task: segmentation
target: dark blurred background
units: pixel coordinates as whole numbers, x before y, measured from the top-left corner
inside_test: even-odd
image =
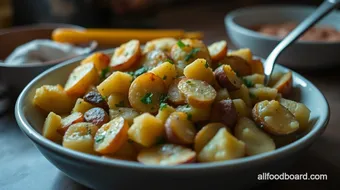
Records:
[[[0,28],[6,27],[39,23],[64,23],[80,25],[85,27],[112,28],[152,28],[167,27],[163,24],[158,22],[158,18],[168,14],[175,20],[180,18],[175,14],[170,14],[173,9],[186,9],[189,13],[192,7],[202,7],[207,6],[214,7],[213,4],[216,4],[217,9],[204,10],[203,14],[211,12],[219,12],[226,13],[231,10],[240,7],[262,4],[293,4],[316,5],[320,4],[322,0],[235,0],[0,0]]]

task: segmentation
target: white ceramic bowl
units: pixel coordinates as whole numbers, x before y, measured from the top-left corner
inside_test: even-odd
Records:
[[[238,9],[231,12],[225,17],[225,24],[227,32],[233,44],[240,48],[245,47],[249,48],[257,55],[266,58],[276,45],[279,43],[280,39],[275,37],[266,36],[255,31],[248,29],[254,25],[265,24],[277,24],[291,21],[300,22],[314,11],[316,7],[304,6],[292,6],[278,5],[276,6],[258,6]],[[338,50],[340,49],[340,42],[321,42],[297,41],[282,53],[278,60],[279,63],[292,68],[305,68],[311,69],[329,67],[336,66],[334,65],[340,66],[340,54]],[[340,30],[340,11],[334,11],[317,24],[320,25],[332,26],[339,30]]]
[[[22,131],[29,137],[44,156],[59,169],[74,180],[91,188],[100,190],[109,189],[205,189],[240,189],[249,188],[262,182],[257,180],[258,173],[267,172],[284,172],[299,156],[306,149],[321,135],[326,128],[330,116],[328,103],[320,91],[309,81],[294,71],[293,74],[294,99],[306,104],[311,111],[310,131],[305,136],[290,144],[273,151],[254,156],[227,161],[211,163],[189,164],[170,167],[154,166],[144,165],[136,162],[132,162],[113,159],[106,159],[96,156],[75,151],[65,148],[43,137],[41,133],[45,117],[32,103],[35,92],[35,90],[45,84],[64,84],[68,76],[84,57],[80,57],[55,66],[41,74],[28,84],[19,97],[16,104],[15,111],[15,115],[18,123]],[[274,70],[288,72],[287,68],[277,65]],[[106,53],[114,52],[111,50]]]

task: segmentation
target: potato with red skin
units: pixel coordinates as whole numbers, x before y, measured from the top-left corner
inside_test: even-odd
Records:
[[[149,41],[145,44],[145,46],[143,50],[143,54],[147,53],[154,50],[159,50],[168,53],[170,53],[171,49],[177,42],[178,41],[174,38],[168,38],[164,37],[166,38],[159,38]]]
[[[231,99],[226,99],[228,100],[222,100],[218,102],[214,103],[212,110],[211,119],[211,120],[216,122],[220,122],[224,124],[228,127],[232,128],[234,127],[236,123],[238,118],[238,114],[233,102]]]
[[[182,105],[186,103],[185,97],[183,93],[178,89],[178,84],[184,77],[180,77],[176,79],[175,79],[171,85],[169,86],[168,93],[168,99],[172,104],[177,105]]]
[[[70,115],[66,117],[62,118],[61,123],[61,128],[60,128],[56,131],[62,135],[64,135],[68,128],[73,124],[81,122],[84,122],[84,117],[82,113],[78,112],[75,112]]]
[[[215,70],[214,73],[216,80],[220,86],[228,89],[228,91],[232,91],[240,89],[241,85],[243,84],[241,79],[237,77],[236,73],[235,73],[229,65],[222,65]]]
[[[154,165],[171,166],[183,164],[186,164],[195,162],[196,158],[196,154],[193,150],[178,145],[168,144],[164,144],[158,146],[146,149],[144,149],[138,154],[137,159],[140,162],[146,165]]]
[[[247,61],[237,56],[227,56],[219,62],[221,63],[219,64],[229,65],[231,65],[230,66],[234,72],[236,72],[238,76],[243,76],[250,75],[252,72],[251,67]]]
[[[288,72],[281,77],[273,87],[273,88],[277,89],[279,93],[281,93],[283,97],[285,97],[289,96],[292,90],[292,85],[293,81],[292,76],[292,71]]]
[[[252,74],[264,74],[264,69],[262,61],[258,59],[253,59],[250,63],[251,71],[252,69]]]
[[[216,90],[210,85],[207,82],[193,79],[183,79],[179,82],[178,87],[178,89],[185,95],[186,99],[187,102],[194,107],[201,108],[206,108],[210,107],[216,97]]]
[[[189,115],[183,112],[172,112],[168,118],[165,123],[165,129],[167,140],[172,143],[176,144],[185,145],[189,145],[193,143],[196,134],[196,130],[192,121],[190,121],[190,117],[187,116]]]
[[[105,110],[101,108],[97,107],[91,109],[86,112],[85,111],[84,117],[85,121],[89,122],[99,127],[108,122],[109,121],[109,117]]]
[[[104,110],[108,110],[109,108],[109,107],[107,103],[101,94],[97,91],[92,91],[88,92],[88,93],[84,95],[83,99],[87,102],[91,104],[96,107],[100,107],[104,109]]]
[[[215,42],[212,44],[208,46],[208,48],[211,58],[213,62],[216,62],[221,60],[226,56],[228,47],[227,46],[227,42],[224,40],[220,40],[222,41]]]
[[[99,76],[100,75],[102,74],[102,70],[107,68],[109,66],[110,62],[110,58],[109,56],[105,54],[100,52],[96,52],[87,57],[83,60],[82,59],[81,64],[84,64],[93,63],[95,67],[98,72]]]
[[[141,60],[141,64],[149,70],[156,67],[161,64],[167,61],[172,59],[164,52],[159,50],[154,50],[149,52],[148,52],[142,56]]]
[[[115,49],[115,51],[111,59],[111,61],[110,65],[113,70],[124,71],[134,66],[134,64],[137,64],[141,54],[140,46],[140,42],[137,40],[130,40],[130,41],[126,43],[121,45],[119,48]]]

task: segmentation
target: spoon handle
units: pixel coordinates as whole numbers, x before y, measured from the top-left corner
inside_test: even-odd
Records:
[[[277,45],[267,58],[264,66],[265,66],[264,70],[265,78],[265,85],[268,85],[272,72],[275,62],[278,57],[282,52],[284,49],[288,47],[302,35],[306,31],[326,15],[338,6],[340,2],[340,0],[325,0],[315,11],[304,20],[292,31]]]

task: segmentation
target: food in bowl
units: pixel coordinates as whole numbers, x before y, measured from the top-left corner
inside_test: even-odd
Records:
[[[37,89],[33,100],[34,104],[47,114],[43,129],[43,136],[70,149],[107,158],[135,161],[148,165],[175,165],[192,163],[225,161],[272,151],[281,146],[291,142],[308,131],[310,111],[305,105],[289,99],[292,88],[292,73],[274,73],[270,87],[265,87],[262,62],[254,57],[249,49],[241,49],[227,53],[227,45],[225,41],[216,42],[207,47],[202,41],[194,39],[175,40],[175,39],[155,39],[145,45],[149,49],[143,49],[138,40],[132,40],[118,47],[112,56],[101,53],[95,53],[83,60],[70,74],[66,84],[51,85],[47,84]],[[278,144],[276,140],[285,141]]]
[[[335,42],[339,42],[340,40],[340,33],[336,28],[329,26],[320,26],[316,27],[313,27],[308,30],[301,38],[300,36],[300,40],[305,41],[322,41]],[[269,24],[257,25],[250,28],[265,35],[274,36],[281,38],[283,38],[289,34],[297,25],[297,23],[293,22],[285,22],[287,23],[273,24]]]

